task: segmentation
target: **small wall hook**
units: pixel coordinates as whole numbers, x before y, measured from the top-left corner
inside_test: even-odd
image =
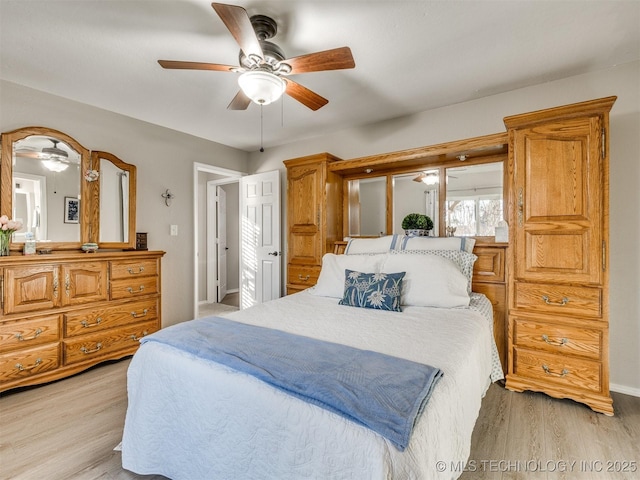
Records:
[[[163,193],[162,192],[161,197],[165,199],[165,202],[166,206],[170,206],[171,202],[171,201],[175,196],[175,195],[171,193],[169,189],[168,189]]]

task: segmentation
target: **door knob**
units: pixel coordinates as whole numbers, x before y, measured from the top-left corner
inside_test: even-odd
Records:
[[[273,251],[275,252],[269,252],[268,255],[272,255],[276,257],[280,254],[279,253],[278,251]]]

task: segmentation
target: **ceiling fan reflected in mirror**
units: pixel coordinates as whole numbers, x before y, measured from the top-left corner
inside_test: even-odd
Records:
[[[250,17],[245,9],[239,6],[217,3],[212,3],[212,6],[240,47],[239,65],[235,66],[219,64],[168,60],[157,60],[164,69],[208,70],[240,73],[238,80],[240,89],[227,108],[233,110],[246,110],[252,101],[261,105],[266,105],[275,101],[285,93],[307,107],[315,111],[327,104],[328,100],[291,79],[289,75],[332,70],[349,69],[356,67],[350,48],[342,47],[286,59],[284,52],[275,43],[267,41],[277,34],[277,24],[272,18],[262,15],[254,15]]]
[[[42,139],[52,143],[52,146],[46,146],[39,148],[32,146],[25,146],[16,148],[15,153],[16,157],[30,158],[39,159],[48,170],[56,172],[61,172],[67,169],[71,163],[77,163],[69,158],[69,153],[58,146],[61,142],[58,140],[50,138]]]

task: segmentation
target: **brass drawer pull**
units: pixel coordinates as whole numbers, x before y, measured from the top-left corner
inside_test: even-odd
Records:
[[[563,369],[561,373],[557,373],[551,372],[548,366],[544,364],[543,363],[542,368],[547,375],[558,377],[564,377],[570,373],[568,369]]]
[[[19,370],[20,371],[29,371],[34,369],[40,365],[41,363],[42,365],[42,359],[38,358],[35,362],[33,366],[29,367],[25,367],[20,363],[16,364],[15,368]]]
[[[132,275],[138,274],[143,272],[144,270],[144,266],[140,266],[139,265],[137,273],[133,268],[128,268],[127,271]]]
[[[127,287],[126,289],[129,293],[134,294],[134,290],[132,287]],[[140,285],[138,291],[136,292],[135,293],[143,292],[144,290],[144,285]]]
[[[84,320],[80,322],[83,327],[83,328],[87,328],[95,326],[97,326],[101,323],[102,319],[101,317],[98,317],[95,322],[96,323],[90,323],[86,320]]]
[[[146,316],[148,312],[148,309],[145,308],[141,314],[139,314],[136,312],[131,312],[132,317],[135,318],[140,318]]]
[[[147,332],[146,330],[142,332],[142,337],[138,338],[136,334],[132,334],[130,337],[132,340],[137,341],[141,338],[147,335],[148,335],[148,330]]]
[[[102,345],[101,343],[97,343],[96,346],[96,348],[92,350],[90,350],[85,347],[84,346],[80,349],[82,353],[87,354],[89,354],[97,352],[102,349]]]
[[[568,297],[563,297],[561,301],[562,302],[554,302],[550,301],[549,297],[543,294],[542,298],[547,305],[551,305],[562,306],[566,305],[569,301]]]
[[[33,336],[29,337],[24,337],[23,338],[22,333],[18,333],[14,336],[20,341],[27,341],[36,339],[43,331],[41,328],[38,328]]]
[[[303,278],[301,274],[298,274],[298,279],[302,281],[306,281],[305,282],[309,280],[310,279],[310,275],[307,275],[304,277]]]
[[[542,341],[543,339],[547,344],[557,346],[563,346],[567,344],[568,343],[568,339],[563,337],[559,340],[561,341],[551,341],[547,335],[543,333],[542,337]]]

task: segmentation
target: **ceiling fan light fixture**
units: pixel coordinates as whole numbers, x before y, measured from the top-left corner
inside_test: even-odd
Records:
[[[427,185],[434,185],[439,183],[439,177],[437,173],[432,172],[428,172],[424,174],[424,175],[421,179],[421,181]]]
[[[58,160],[52,159],[48,160],[41,160],[42,164],[49,170],[54,172],[59,173],[67,169],[69,165]]]
[[[286,89],[286,82],[281,78],[269,72],[257,70],[243,73],[238,79],[238,83],[244,94],[254,102],[261,105],[267,105],[279,99]]]

